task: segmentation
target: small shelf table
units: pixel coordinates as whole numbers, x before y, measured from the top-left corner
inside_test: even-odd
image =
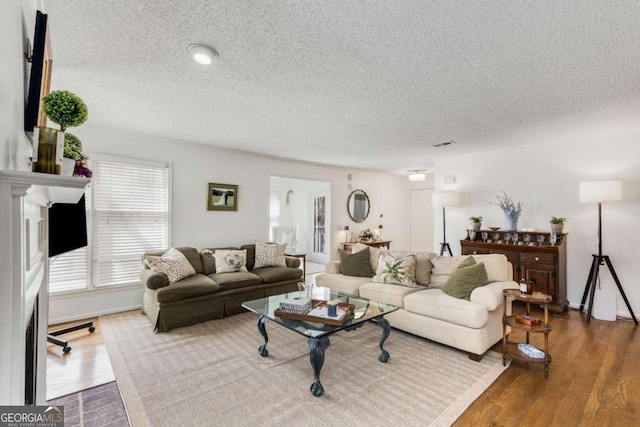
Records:
[[[548,307],[552,300],[552,296],[537,292],[530,294],[526,294],[517,289],[505,289],[503,292],[504,300],[502,324],[503,322],[503,366],[506,365],[507,354],[513,358],[528,363],[540,363],[544,364],[545,374],[545,379],[548,379],[549,365],[551,361],[551,356],[548,352],[548,335],[552,328],[549,324]],[[544,358],[533,358],[521,351],[518,347],[519,342],[509,341],[507,333],[507,326],[517,330],[525,331],[526,335],[526,344],[530,343],[530,333],[540,333],[544,334],[544,348],[540,350],[544,351]],[[529,325],[517,322],[515,315],[507,315],[507,303],[508,299],[522,301],[526,303],[526,315],[530,316],[530,304],[538,304],[544,307],[544,319],[539,324],[533,325]]]

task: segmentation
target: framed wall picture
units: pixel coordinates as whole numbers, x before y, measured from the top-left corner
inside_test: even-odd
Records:
[[[234,185],[213,183],[208,183],[207,210],[214,211],[237,211],[238,195],[238,185]]]

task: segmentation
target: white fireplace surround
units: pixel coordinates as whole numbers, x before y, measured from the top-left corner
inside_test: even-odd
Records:
[[[0,376],[2,383],[0,390],[0,405],[23,405],[25,401],[25,391],[26,329],[35,305],[36,298],[38,299],[36,351],[36,374],[35,403],[41,405],[45,403],[46,336],[48,313],[48,233],[47,210],[53,203],[77,203],[90,180],[86,178],[71,177],[13,170],[0,170],[0,311],[2,315],[0,325]]]

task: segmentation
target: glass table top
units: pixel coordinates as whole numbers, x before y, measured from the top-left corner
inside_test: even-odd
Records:
[[[348,317],[342,325],[336,326],[304,320],[297,320],[279,317],[274,314],[275,310],[279,309],[280,302],[299,295],[297,291],[279,295],[271,296],[250,301],[244,302],[243,307],[302,335],[309,337],[318,337],[353,327],[353,326],[397,310],[400,307],[336,291],[322,287],[314,287],[312,299],[329,301],[338,300],[343,303],[355,305],[354,314]]]

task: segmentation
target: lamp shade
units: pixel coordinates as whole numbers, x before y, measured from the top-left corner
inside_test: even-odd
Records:
[[[592,203],[609,202],[622,201],[622,180],[602,180],[604,181],[581,182],[579,185],[579,199],[581,203]]]
[[[432,203],[433,207],[455,207],[459,205],[460,201],[458,193],[449,191],[442,192],[433,192],[432,197]]]

